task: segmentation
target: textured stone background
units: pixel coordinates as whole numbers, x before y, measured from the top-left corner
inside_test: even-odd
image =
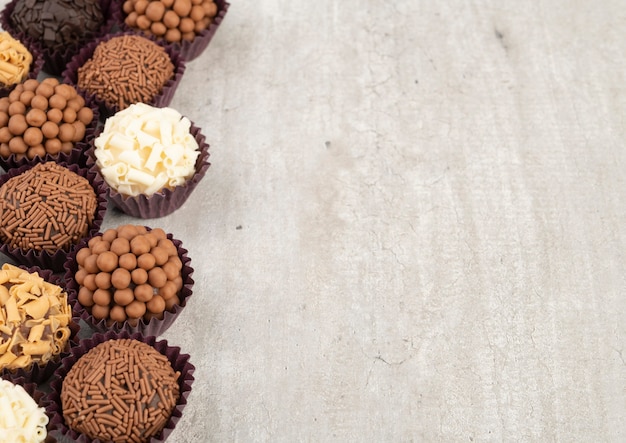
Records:
[[[624,244],[626,240],[626,87],[626,9],[622,1],[532,1],[235,0],[208,51],[189,65],[172,105],[202,127],[211,146],[211,169],[184,207],[163,219],[142,221],[110,211],[104,228],[133,221],[167,229],[189,249],[196,285],[187,308],[164,337],[190,354],[198,371],[188,406],[171,442],[274,441],[499,441],[626,442],[626,317]]]

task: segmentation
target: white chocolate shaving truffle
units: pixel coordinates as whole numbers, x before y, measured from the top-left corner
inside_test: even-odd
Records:
[[[131,196],[144,195],[149,196],[165,188],[171,189],[184,183],[194,174],[196,160],[200,153],[198,144],[190,132],[191,121],[172,108],[158,108],[142,103],[136,103],[107,119],[103,131],[95,140],[95,149],[96,163],[108,185],[121,194]]]
[[[39,407],[32,397],[20,386],[5,380],[0,379],[0,443],[13,443],[17,442],[34,443],[43,442],[47,435],[46,426],[49,420],[43,408]]]

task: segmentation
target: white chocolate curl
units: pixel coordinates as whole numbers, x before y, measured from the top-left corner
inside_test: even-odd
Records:
[[[195,173],[195,164],[200,153],[198,144],[190,132],[190,121],[173,108],[158,108],[142,103],[136,103],[108,118],[101,134],[95,139],[95,149],[96,163],[108,185],[121,194],[132,196],[143,195],[149,196],[165,188],[172,188],[183,184]]]
[[[0,443],[13,443],[18,442],[39,443],[45,440],[47,433],[46,426],[49,420],[43,408],[39,407],[30,395],[20,386],[5,380],[0,379]]]

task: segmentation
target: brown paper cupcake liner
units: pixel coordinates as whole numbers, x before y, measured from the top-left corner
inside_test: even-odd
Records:
[[[58,250],[54,253],[29,249],[13,248],[3,242],[0,246],[0,252],[9,257],[18,263],[29,267],[38,266],[44,269],[49,269],[55,272],[64,272],[63,266],[69,253],[70,253],[77,247],[73,244],[68,251],[62,250]],[[82,168],[74,164],[58,163],[66,167],[73,172],[87,179],[94,189],[97,198],[98,204],[91,228],[85,238],[88,239],[96,235],[99,231],[103,221],[107,208],[106,185],[101,177],[93,171],[86,168]],[[19,175],[33,167],[33,165],[25,165],[20,167],[9,170],[6,174],[0,175],[0,187],[11,178]]]
[[[209,27],[199,33],[192,41],[184,40],[179,43],[165,43],[181,56],[181,58],[188,62],[193,60],[203,53],[216,33],[231,4],[224,0],[215,0],[218,9],[217,13]],[[126,16],[122,9],[123,2],[120,2],[119,9],[121,19],[117,24],[123,31],[131,31],[141,35],[145,35],[142,30],[128,26],[124,21]]]
[[[80,286],[75,279],[75,275],[78,270],[78,264],[76,260],[76,255],[80,249],[87,246],[88,239],[81,241],[77,247],[67,258],[65,265],[65,274],[64,279],[68,293],[68,297],[76,317],[80,317],[92,330],[99,332],[112,331],[116,332],[141,333],[145,335],[151,335],[158,336],[165,332],[173,323],[185,307],[189,298],[193,293],[192,289],[194,281],[191,277],[194,271],[190,265],[191,259],[187,256],[188,250],[182,247],[182,242],[173,238],[172,234],[167,234],[167,238],[173,242],[178,251],[178,256],[183,264],[181,272],[183,280],[183,286],[179,293],[180,304],[174,306],[173,311],[165,311],[163,319],[153,318],[148,321],[140,319],[135,326],[126,321],[122,323],[117,322],[107,323],[106,319],[97,320],[78,300],[78,294]],[[147,231],[152,229],[146,226]]]
[[[20,380],[24,380],[25,382],[41,384],[48,380],[60,365],[62,359],[68,355],[71,347],[77,345],[79,340],[78,337],[80,330],[79,318],[73,315],[69,325],[70,331],[70,338],[63,351],[57,356],[44,365],[38,365],[34,364],[29,368],[22,368],[11,370],[4,368],[0,370],[0,377],[10,381]],[[68,304],[71,304],[68,291],[60,277],[56,275],[49,269],[42,269],[37,266],[28,267],[26,266],[18,266],[26,270],[30,273],[36,272],[46,281],[61,287],[68,293]]]
[[[52,419],[53,433],[57,438],[63,437],[79,443],[101,443],[100,439],[92,439],[69,428],[64,421],[60,397],[63,380],[75,362],[93,348],[100,344],[112,339],[124,339],[128,338],[138,340],[152,347],[162,354],[166,356],[175,372],[181,372],[178,380],[180,391],[180,396],[169,420],[161,432],[149,440],[150,443],[164,442],[171,433],[182,416],[188,397],[191,392],[194,379],[193,374],[196,368],[189,361],[190,355],[181,353],[181,348],[174,346],[169,346],[167,340],[158,340],[153,336],[145,336],[138,333],[130,334],[126,331],[118,332],[110,331],[104,334],[96,333],[90,338],[81,340],[78,345],[70,349],[70,355],[63,359],[61,365],[57,370],[50,384],[51,392],[47,397],[48,405],[47,411],[48,415]]]
[[[69,153],[47,154],[43,157],[37,156],[32,159],[24,157],[18,159],[16,155],[12,155],[7,158],[0,157],[0,166],[6,171],[26,165],[33,165],[40,163],[51,161],[58,163],[75,164],[82,168],[86,167],[87,156],[86,152],[90,149],[97,130],[100,124],[100,118],[99,105],[95,102],[94,98],[78,88],[76,88],[78,94],[82,96],[85,101],[85,105],[91,109],[93,113],[93,121],[85,128],[85,137],[80,141],[75,143],[74,147]]]
[[[54,50],[43,47],[40,43],[44,60],[43,70],[49,74],[60,76],[67,64],[78,52],[82,48],[86,42],[99,38],[109,33],[111,29],[118,19],[112,15],[112,0],[100,0],[101,9],[104,16],[103,24],[97,32],[78,43],[66,46],[63,50]],[[0,14],[0,24],[2,28],[8,31],[13,35],[25,35],[24,33],[17,31],[11,19],[11,17],[16,5],[20,0],[13,0],[7,4]]]
[[[36,79],[42,71],[45,62],[42,51],[38,44],[31,39],[23,35],[16,39],[18,40],[28,49],[31,54],[33,60],[28,75],[21,83],[29,79]],[[0,98],[8,96],[10,93],[19,83],[0,87]]]
[[[172,213],[182,206],[205,175],[210,165],[208,160],[210,156],[209,145],[205,141],[205,137],[195,125],[191,121],[190,133],[197,141],[200,152],[196,162],[194,175],[183,184],[172,189],[164,189],[150,196],[142,195],[132,197],[120,194],[108,185],[102,176],[96,162],[94,145],[87,152],[87,166],[97,173],[105,182],[109,199],[116,207],[126,214],[136,217],[146,219],[163,217]],[[99,134],[98,132],[94,140]]]
[[[49,408],[49,402],[47,398],[47,394],[40,389],[36,383],[32,383],[23,378],[17,378],[9,381],[14,384],[21,386],[25,390],[27,394],[31,396],[37,405],[45,410],[48,417],[49,421],[46,427],[47,429],[47,434],[44,443],[57,443],[56,438],[52,434],[54,427],[52,423],[53,420],[47,412]]]
[[[184,60],[171,48],[153,38],[142,36],[148,39],[163,47],[170,58],[174,66],[174,76],[166,82],[161,92],[150,100],[147,104],[157,107],[167,107],[171,102],[184,73],[186,68]],[[78,71],[93,55],[98,45],[111,39],[117,37],[124,35],[138,35],[133,32],[117,32],[119,33],[110,34],[92,41],[85,45],[71,60],[62,74],[64,82],[71,84],[79,90],[78,83]],[[101,118],[105,119],[119,111],[119,106],[115,105],[109,105],[95,94],[91,94],[94,98],[95,102],[99,105]],[[90,94],[88,90],[86,93]]]

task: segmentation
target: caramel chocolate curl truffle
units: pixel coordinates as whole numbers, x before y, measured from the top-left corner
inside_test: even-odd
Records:
[[[104,22],[104,17],[100,7],[100,0],[22,0],[17,2],[11,16],[11,20],[16,29],[41,43],[45,47],[52,50],[61,50],[70,45],[74,45],[85,41],[97,32]]]
[[[92,57],[83,66],[78,69],[77,83],[80,88],[94,94],[108,106],[113,107],[117,105],[120,109],[125,109],[131,104],[140,102],[147,103],[160,93],[165,85],[174,75],[175,67],[165,49],[147,38],[136,35],[122,35],[100,43],[96,48]]]
[[[45,281],[36,273],[30,273],[9,264],[4,264],[0,273],[0,369],[30,368],[34,364],[44,364],[62,352],[70,336],[71,309],[68,304],[68,297],[61,287]]]
[[[33,58],[32,54],[28,50],[20,41],[15,39],[7,32],[0,32],[0,82],[7,86],[21,82],[29,74],[31,65]]]
[[[95,192],[87,179],[54,162],[47,162],[38,164],[19,175],[11,178],[0,187],[0,241],[14,248],[41,250],[52,252],[59,250],[69,250],[70,246],[86,236],[93,222],[98,204]]]
[[[151,346],[134,339],[113,339],[100,344],[81,357],[72,367],[64,379],[61,390],[61,404],[66,424],[75,431],[83,433],[90,438],[105,441],[123,441],[146,442],[159,433],[167,423],[178,400],[180,393],[178,381],[180,373],[174,371],[168,359]]]

